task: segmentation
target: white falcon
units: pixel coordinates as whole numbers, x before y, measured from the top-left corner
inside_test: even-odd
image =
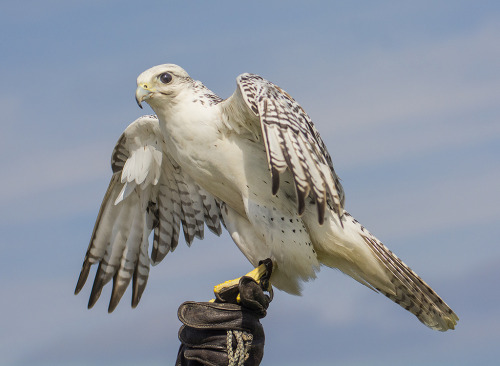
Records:
[[[258,267],[259,261],[269,258],[274,262],[271,282],[274,286],[291,294],[300,294],[302,282],[315,278],[322,265],[340,270],[366,286],[383,294],[412,313],[428,327],[442,331],[454,328],[459,318],[428,285],[344,209],[344,193],[325,145],[308,115],[292,97],[280,88],[259,76],[247,73],[238,76],[236,92],[224,101],[198,81],[194,81],[185,70],[175,64],[163,64],[145,71],[137,79],[136,99],[139,105],[145,100],[152,108],[157,116],[143,116],[135,121],[123,132],[112,154],[112,178],[100,209],[75,292],[79,292],[87,279],[91,265],[99,263],[89,302],[89,308],[95,304],[105,283],[114,280],[109,310],[113,311],[131,280],[133,284],[132,307],[137,306],[146,284],[150,266],[158,263],[177,246],[181,223],[186,243],[190,245],[195,237],[203,238],[204,225],[217,234],[221,234],[221,221],[236,244],[253,266]],[[154,230],[153,246],[150,256],[148,238]]]

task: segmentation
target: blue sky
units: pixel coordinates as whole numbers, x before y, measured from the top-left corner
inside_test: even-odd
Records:
[[[299,101],[315,122],[326,143],[345,188],[347,209],[436,289],[461,318],[456,331],[441,333],[429,330],[404,310],[336,271],[323,269],[316,281],[306,284],[302,298],[277,292],[264,324],[267,338],[263,365],[497,365],[500,354],[500,320],[498,316],[500,265],[500,46],[500,4],[496,1],[378,1],[323,2],[275,1],[235,2],[113,1],[49,1],[1,2],[0,11],[1,80],[0,97],[0,163],[4,169],[0,181],[0,293],[0,365],[156,365],[173,363],[178,346],[176,309],[184,300],[209,300],[213,285],[251,270],[250,265],[226,235],[219,239],[211,235],[188,248],[182,244],[150,273],[148,286],[137,310],[129,309],[129,291],[111,316],[106,312],[110,291],[107,287],[93,310],[85,309],[91,287],[88,283],[79,296],[72,295],[100,203],[110,177],[110,154],[122,130],[141,113],[134,101],[136,75],[156,64],[175,62],[224,98],[234,92],[236,75],[245,72],[258,73],[284,88]]]

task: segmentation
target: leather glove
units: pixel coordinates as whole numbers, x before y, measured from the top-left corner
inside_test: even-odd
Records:
[[[260,364],[263,356],[265,338],[263,328],[259,320],[264,317],[271,300],[269,296],[264,293],[261,286],[250,277],[243,276],[237,285],[225,289],[216,294],[217,299],[213,302],[185,302],[179,307],[178,314],[179,320],[184,324],[179,331],[179,338],[181,344],[175,366],[206,366],[239,365],[256,366]],[[239,303],[236,298],[239,292],[240,296]]]

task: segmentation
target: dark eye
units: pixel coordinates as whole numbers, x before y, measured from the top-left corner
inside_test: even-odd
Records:
[[[159,75],[159,80],[164,84],[168,84],[172,79],[172,75],[166,72]]]

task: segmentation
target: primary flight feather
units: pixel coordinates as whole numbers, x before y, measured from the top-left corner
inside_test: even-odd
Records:
[[[105,283],[114,280],[109,311],[113,311],[132,280],[132,306],[137,306],[146,285],[150,263],[157,264],[177,246],[181,229],[189,246],[195,237],[203,238],[205,224],[213,233],[220,234],[222,222],[238,247],[254,266],[266,258],[272,259],[274,266],[271,283],[278,288],[293,294],[300,294],[302,282],[314,278],[322,265],[339,269],[364,285],[383,294],[412,313],[428,327],[442,331],[453,329],[459,318],[438,295],[414,272],[351,216],[344,208],[344,192],[325,145],[309,117],[299,104],[282,89],[257,75],[243,74],[238,77],[236,90],[230,98],[223,100],[197,81],[192,80],[184,69],[172,63],[153,67],[137,78],[136,100],[140,107],[146,101],[152,108],[157,116],[143,116],[132,123],[122,134],[112,154],[112,178],[100,209],[75,292],[80,292],[87,278],[92,264],[99,264],[89,302],[89,308],[95,304]],[[148,236],[154,231],[153,247],[149,255]]]

